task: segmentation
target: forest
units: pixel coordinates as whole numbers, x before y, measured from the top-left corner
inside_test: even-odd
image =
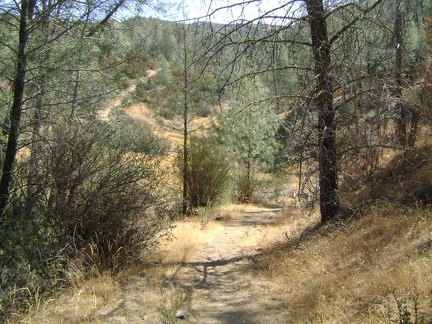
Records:
[[[174,221],[198,216],[222,205],[232,203],[282,206],[283,197],[292,197],[304,214],[317,214],[319,227],[347,222],[362,215],[373,203],[427,209],[432,201],[431,176],[409,182],[403,175],[421,167],[428,157],[432,116],[432,2],[425,0],[290,0],[276,3],[274,8],[262,10],[253,19],[240,15],[227,23],[213,22],[211,18],[228,10],[245,13],[249,7],[262,4],[260,0],[240,1],[208,11],[199,19],[177,21],[146,17],[141,14],[153,1],[99,0],[91,2],[44,0],[0,1],[0,321],[13,321],[14,316],[24,313],[38,300],[47,299],[73,284],[77,271],[85,279],[104,272],[116,273],[145,260],[160,240],[170,236]],[[143,9],[121,19],[116,16],[119,11],[138,7]],[[142,118],[135,117],[131,108],[138,106],[146,108]],[[288,187],[288,177],[297,176],[295,186]],[[160,10],[169,4],[157,3]],[[384,190],[383,182],[393,187]]]

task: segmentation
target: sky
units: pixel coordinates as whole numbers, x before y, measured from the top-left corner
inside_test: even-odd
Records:
[[[218,23],[228,23],[238,19],[252,20],[262,15],[263,12],[267,12],[275,8],[283,7],[288,1],[284,0],[194,0],[154,0],[154,5],[146,6],[142,13],[143,16],[177,21],[188,20],[197,21],[195,20],[210,21]],[[273,12],[274,15],[286,16],[287,7]],[[159,3],[162,10],[156,9]],[[208,15],[209,13],[213,13],[209,19]],[[272,23],[268,19],[266,23]]]
[[[251,20],[262,15],[262,13],[270,10],[273,8],[280,7],[284,1],[276,0],[250,1],[247,4],[235,5],[242,2],[238,0],[185,0],[185,16],[188,18],[193,18],[206,16],[209,13],[213,13],[210,20],[220,23],[228,23],[234,20],[240,19]],[[217,9],[219,8],[227,8],[225,9]]]

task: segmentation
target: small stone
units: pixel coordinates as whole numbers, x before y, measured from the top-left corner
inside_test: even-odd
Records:
[[[181,319],[185,319],[186,317],[186,311],[184,310],[178,310],[176,313],[176,318]]]

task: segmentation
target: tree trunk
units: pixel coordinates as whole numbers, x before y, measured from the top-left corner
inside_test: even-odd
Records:
[[[23,0],[21,2],[20,18],[19,39],[17,57],[17,62],[16,73],[13,85],[14,92],[12,105],[10,113],[10,127],[8,137],[8,141],[4,161],[0,183],[0,219],[4,217],[4,213],[8,203],[10,186],[12,179],[13,170],[18,147],[19,131],[23,103],[23,99],[26,81],[25,80],[27,64],[26,46],[27,48],[29,30],[28,29],[28,21],[31,19],[35,3],[35,1]]]
[[[188,159],[189,161],[188,140],[188,91],[188,84],[187,55],[187,44],[186,46],[187,35],[186,26],[183,31],[184,49],[183,47],[184,53],[183,80],[183,137],[183,191],[182,200],[183,198],[182,214],[185,215],[188,213],[188,209],[189,197],[188,193],[189,171],[189,166]]]
[[[418,128],[419,114],[416,110],[409,107],[403,100],[403,77],[404,59],[403,55],[404,47],[404,38],[402,4],[402,0],[395,0],[395,17],[394,28],[395,50],[394,88],[393,93],[396,102],[395,109],[397,117],[396,126],[396,136],[398,140],[398,144],[405,150],[414,147]]]
[[[309,17],[309,21],[315,64],[315,68],[316,84],[314,102],[318,113],[319,169],[320,205],[321,221],[324,222],[333,219],[337,216],[340,205],[338,193],[337,170],[336,132],[335,119],[335,111],[333,103],[333,89],[331,77],[329,74],[331,63],[331,46],[328,37],[323,5],[322,0],[305,0]]]
[[[402,78],[403,58],[403,32],[402,25],[401,2],[400,0],[395,0],[395,19],[394,26],[395,48],[395,59],[394,82],[394,88],[393,93],[396,101],[395,106],[397,117],[397,136],[398,142],[402,147],[406,148],[408,143],[407,133],[407,121],[409,117],[409,114],[405,106],[402,101],[402,86],[403,82]]]

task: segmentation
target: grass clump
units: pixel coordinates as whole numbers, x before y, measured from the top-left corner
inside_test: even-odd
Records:
[[[168,293],[161,288],[161,300],[160,305],[158,309],[160,319],[162,324],[171,324],[176,323],[178,318],[185,316],[182,314],[180,314],[182,305],[184,304],[184,295],[182,291],[171,286]]]

